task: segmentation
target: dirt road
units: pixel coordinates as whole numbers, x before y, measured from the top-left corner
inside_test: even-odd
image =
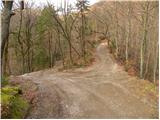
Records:
[[[116,64],[109,53],[105,43],[101,43],[97,48],[96,57],[97,58],[96,63],[92,66],[86,68],[82,68],[65,72],[54,72],[50,70],[46,71],[32,72],[34,73],[26,74],[22,75],[23,79],[29,79],[38,85],[38,92],[39,92],[37,104],[32,110],[27,118],[152,118],[154,113],[151,109],[151,105],[140,100],[136,94],[130,92],[129,88],[127,87],[127,83],[137,78],[135,78],[130,76]]]

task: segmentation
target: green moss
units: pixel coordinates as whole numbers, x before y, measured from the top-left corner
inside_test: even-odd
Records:
[[[9,95],[13,95],[18,94],[19,88],[17,87],[5,86],[7,87],[4,87],[1,89],[2,93],[9,94]]]
[[[10,101],[11,100],[13,96],[12,95],[4,94],[6,93],[1,93],[1,99],[2,105],[9,105]]]
[[[11,113],[11,118],[15,119],[18,118],[24,118],[24,116],[26,113],[29,107],[29,103],[28,105],[27,101],[25,101],[22,97],[18,96],[19,97],[14,97],[13,101],[12,99]]]
[[[19,89],[18,87],[14,87],[6,86],[7,87],[3,87],[1,90],[1,96],[2,112],[2,118],[24,118],[25,115],[29,107],[29,106],[28,102],[21,97],[18,93]]]

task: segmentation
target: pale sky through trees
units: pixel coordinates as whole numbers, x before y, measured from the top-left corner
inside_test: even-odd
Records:
[[[58,5],[58,7],[59,7],[61,3],[61,1],[62,1],[62,4],[64,0],[24,0],[25,1],[30,3],[34,3],[34,6],[37,7],[43,7],[45,4],[46,6],[48,1],[49,3],[54,5],[56,9]],[[92,5],[97,2],[101,0],[87,0],[89,1],[89,5]],[[77,0],[68,0],[70,4],[72,4],[74,6]],[[21,0],[13,0],[15,1],[14,6],[16,8],[18,4],[18,2]],[[2,8],[2,3],[0,0],[0,11]]]
[[[63,2],[65,0],[32,0],[37,6],[42,6],[47,4],[47,1],[50,3],[54,4],[55,7],[60,6],[61,1]],[[101,0],[87,0],[89,1],[89,5],[91,5]],[[68,0],[70,4],[74,5],[75,4],[77,0]],[[26,0],[26,1],[30,1],[31,0]]]

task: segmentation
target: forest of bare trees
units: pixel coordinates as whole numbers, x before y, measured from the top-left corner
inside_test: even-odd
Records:
[[[158,27],[159,23],[158,18],[158,12],[159,6],[158,1],[138,2],[134,1],[126,2],[118,2],[120,1],[112,2],[107,2],[104,1],[97,3],[93,9],[90,14],[92,18],[96,18],[96,22],[92,19],[93,24],[96,24],[94,28],[95,30],[93,31],[100,33],[102,38],[106,38],[107,41],[108,39],[108,44],[110,48],[112,53],[114,54],[116,59],[124,64],[127,71],[132,68],[133,68],[136,73],[140,78],[144,79],[148,79],[154,82],[160,78],[158,78],[159,74],[159,70],[158,66],[159,62],[158,52],[159,48],[158,37]]]
[[[91,53],[89,53],[87,45],[91,50],[93,46],[90,42],[89,46],[85,37],[88,34],[90,34],[90,30],[85,13],[88,9],[88,2],[77,2],[77,8],[72,6],[66,1],[63,2],[59,8],[55,9],[54,6],[48,3],[44,8],[34,8],[34,2],[30,3],[26,2],[24,3],[25,9],[21,9],[21,4],[18,4],[15,9],[14,14],[16,14],[12,17],[11,24],[9,42],[6,41],[7,45],[6,51],[10,51],[5,54],[6,59],[4,63],[4,68],[5,74],[21,74],[34,71],[39,70],[43,68],[52,68],[55,64],[56,61],[61,61],[64,68],[66,68],[83,64],[83,65],[87,64]],[[72,12],[76,10],[78,12]],[[79,59],[83,57],[83,60]]]
[[[38,70],[49,67],[51,68],[55,65],[56,61],[60,61],[64,68],[75,65],[85,65],[89,59],[91,55],[91,50],[87,50],[92,48],[97,38],[92,38],[91,42],[87,36],[92,36],[95,34],[107,40],[111,51],[115,56],[116,60],[117,59],[125,65],[126,70],[133,69],[140,78],[144,79],[148,79],[155,82],[158,78],[158,61],[158,55],[158,2],[107,2],[103,1],[96,4],[91,7],[87,6],[89,5],[87,1],[81,1],[77,2],[76,6],[71,6],[68,1],[64,1],[59,7],[55,9],[55,7],[49,3],[43,8],[34,8],[34,2],[30,3],[26,2],[24,3],[25,9],[21,9],[21,4],[15,8],[14,15],[12,16],[11,23],[9,42],[7,41],[5,46],[6,46],[4,58],[4,70],[5,74],[21,74]],[[4,46],[2,41],[2,43],[2,49]]]

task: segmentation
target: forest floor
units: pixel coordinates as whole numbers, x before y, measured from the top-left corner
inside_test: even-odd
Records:
[[[95,59],[96,59],[93,65],[83,68],[78,68],[60,72],[57,70],[45,70],[26,74],[18,76],[24,80],[29,80],[33,82],[37,87],[37,93],[36,100],[35,104],[28,114],[27,118],[158,118],[158,88],[151,83],[144,80],[138,79],[137,77],[129,76],[127,72],[124,71],[123,67],[118,65],[115,61],[107,48],[107,43],[102,43],[96,48]]]

